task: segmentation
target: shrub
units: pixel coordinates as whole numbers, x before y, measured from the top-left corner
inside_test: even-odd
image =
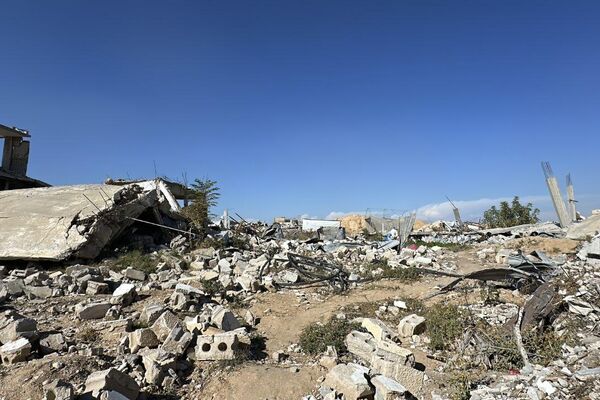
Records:
[[[499,209],[493,206],[484,213],[482,222],[489,228],[509,227],[518,225],[535,223],[539,222],[539,217],[540,209],[534,208],[532,203],[529,203],[525,206],[520,203],[518,196],[515,196],[510,204],[506,201],[502,201],[499,206]]]
[[[325,324],[314,323],[304,328],[301,334],[299,343],[304,352],[313,355],[320,354],[326,350],[328,345],[335,347],[339,355],[346,353],[347,349],[344,342],[346,336],[353,330],[359,329],[361,325],[347,321],[346,319],[340,319],[332,318]]]
[[[130,267],[142,271],[148,274],[156,272],[157,262],[150,254],[146,254],[138,250],[134,250],[126,253],[118,257],[114,262],[111,269],[118,271]]]
[[[429,308],[425,315],[428,335],[430,342],[429,346],[435,350],[449,350],[452,346],[457,338],[463,333],[466,315],[458,306],[451,304],[444,304],[438,303]]]
[[[201,280],[202,289],[208,296],[213,297],[218,294],[222,293],[225,291],[223,285],[217,280]]]
[[[399,280],[405,282],[414,282],[420,280],[421,274],[416,267],[412,267],[402,268],[404,267],[393,268],[389,265],[387,259],[381,259],[383,260],[378,260],[368,265],[368,275],[371,277],[385,278]],[[378,269],[382,269],[384,271],[379,275],[373,275],[373,271]]]

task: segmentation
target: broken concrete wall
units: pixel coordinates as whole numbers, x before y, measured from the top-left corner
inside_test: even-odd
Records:
[[[184,219],[178,214],[179,206],[160,179],[122,186],[102,185],[83,185],[4,191],[0,196],[0,260],[45,260],[58,261],[72,257],[90,259],[97,257],[105,246],[114,240],[136,221],[130,218],[137,218],[148,210],[156,210],[170,220]]]

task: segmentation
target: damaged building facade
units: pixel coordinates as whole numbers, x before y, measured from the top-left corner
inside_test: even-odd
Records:
[[[46,183],[27,176],[27,170],[29,158],[30,143],[29,141],[30,135],[28,131],[0,124],[0,142],[4,142],[2,148],[2,162],[0,168],[0,190],[5,190],[26,188],[45,187],[50,186]]]

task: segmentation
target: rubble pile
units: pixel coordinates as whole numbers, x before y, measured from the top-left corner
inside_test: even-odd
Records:
[[[528,253],[507,246],[517,237],[545,235],[552,238],[563,238],[565,231],[550,223],[486,231],[474,225],[467,230],[446,223],[423,227],[402,245],[396,234],[387,234],[384,240],[371,240],[359,233],[348,239],[340,227],[300,239],[297,224],[285,221],[270,226],[242,221],[230,228],[215,229],[199,246],[190,233],[176,231],[178,218],[172,218],[169,225],[158,225],[155,242],[151,231],[142,232],[139,226],[114,224],[115,214],[145,216],[148,208],[161,207],[158,212],[166,221],[176,207],[170,203],[168,187],[156,182],[111,186],[113,203],[107,200],[100,212],[87,215],[86,222],[75,219],[68,228],[82,231],[41,256],[14,258],[3,252],[6,265],[0,267],[0,300],[4,306],[0,314],[0,356],[3,372],[12,373],[50,361],[51,367],[40,388],[45,399],[139,399],[162,393],[174,393],[183,398],[199,394],[216,369],[229,371],[246,362],[287,368],[295,375],[303,368],[319,369],[321,375],[304,399],[450,399],[446,378],[462,368],[483,370],[484,378],[470,380],[467,389],[471,399],[597,398],[600,369],[600,235],[583,242],[576,255]],[[342,305],[351,294],[378,290],[377,284],[408,284],[394,281],[405,272],[415,273],[412,295],[424,304],[422,312],[410,309],[402,289],[394,288],[393,296],[374,295],[368,308],[356,307],[351,318],[332,306],[314,312],[313,319],[329,313],[353,327],[343,334],[343,346],[327,343],[327,350],[315,356],[289,340],[266,359],[255,354],[261,321],[249,308],[263,307],[261,301],[267,294],[291,294],[299,313],[336,298]],[[431,348],[436,323],[426,311],[439,305],[457,305],[461,335],[447,339],[444,350]],[[561,340],[560,351],[544,362],[529,350],[519,353],[531,332],[548,332]],[[504,354],[490,332],[504,334],[522,366],[501,370],[497,360]],[[124,232],[132,233],[133,242],[146,242],[151,251],[123,261],[129,253],[122,249]],[[87,360],[70,379],[66,373],[76,356]],[[280,328],[299,334],[306,325]],[[457,249],[447,243],[470,244]],[[267,305],[262,314],[273,318]],[[490,291],[485,299],[473,295]],[[75,256],[102,253],[100,257]],[[89,235],[82,226],[95,231]],[[78,198],[74,210],[82,205]],[[51,259],[55,264],[40,263]]]

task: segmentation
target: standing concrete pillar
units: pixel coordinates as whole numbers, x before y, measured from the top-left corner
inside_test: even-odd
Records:
[[[561,195],[559,187],[556,179],[553,173],[549,162],[542,162],[542,168],[544,172],[549,192],[556,212],[559,220],[560,226],[564,228],[569,226],[571,224],[571,220],[569,217],[565,203]]]
[[[223,228],[229,230],[230,228],[230,220],[227,209],[225,209],[223,213]]]
[[[568,207],[569,216],[573,222],[577,222],[576,202],[574,194],[574,190],[570,174],[568,174],[566,178],[567,185],[567,189]]]

